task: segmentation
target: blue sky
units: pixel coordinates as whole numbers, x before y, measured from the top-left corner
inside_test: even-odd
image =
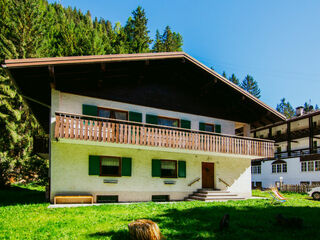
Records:
[[[62,5],[80,8],[84,12],[89,10],[93,17],[109,19],[112,23],[119,22],[124,25],[131,12],[140,4],[145,10],[149,20],[148,25],[152,38],[157,28],[162,32],[167,24],[175,31],[182,34],[184,42],[183,50],[206,65],[211,66],[218,72],[226,71],[227,75],[234,73],[241,81],[248,73],[256,79],[262,92],[262,100],[274,108],[283,96],[295,107],[309,100],[314,104],[320,104],[320,0],[314,0],[258,0],[192,0],[163,0],[159,1],[143,0],[59,0]]]

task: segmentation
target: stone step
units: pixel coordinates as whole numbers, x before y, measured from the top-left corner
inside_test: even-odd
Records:
[[[229,196],[237,196],[237,194],[235,194],[228,192],[221,192],[209,193],[197,192],[191,195],[197,196],[206,197],[224,196],[228,197]]]
[[[196,199],[186,198],[185,201],[197,201],[212,202],[221,202],[230,201],[245,200],[244,198],[235,198],[231,199],[229,198],[221,199],[223,198],[219,199],[213,199],[215,200],[211,199],[210,200],[204,199],[200,199],[202,200]]]
[[[201,193],[231,193],[228,191],[214,190],[210,190],[200,189],[196,192]]]
[[[193,195],[188,198],[199,200],[215,200],[226,199],[224,200],[233,199],[244,199],[244,198],[237,196],[197,196]]]

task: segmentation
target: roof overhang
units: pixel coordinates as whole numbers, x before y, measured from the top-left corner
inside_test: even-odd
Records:
[[[33,111],[44,127],[48,127],[49,113],[47,106],[51,104],[51,88],[55,88],[60,91],[118,101],[182,112],[190,113],[242,122],[250,123],[253,129],[285,120],[284,116],[249,93],[182,51],[166,53],[121,54],[113,55],[85,56],[65,57],[18,59],[6,60],[2,66],[6,69],[11,78],[16,84]]]

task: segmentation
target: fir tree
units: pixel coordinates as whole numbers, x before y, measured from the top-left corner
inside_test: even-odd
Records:
[[[132,12],[133,17],[128,19],[127,23],[125,27],[125,33],[126,33],[129,46],[129,52],[132,53],[140,53],[149,52],[149,46],[152,42],[152,41],[149,36],[149,31],[147,27],[147,24],[148,20],[146,17],[145,11],[139,6],[136,10]]]
[[[258,98],[262,97],[261,96],[260,94],[261,92],[261,91],[258,86],[258,83],[254,80],[252,76],[248,75],[247,75],[240,85],[243,89],[250,93],[254,96]]]
[[[239,79],[234,75],[236,74],[232,74],[229,78],[230,81],[237,85],[239,85]]]
[[[227,75],[225,71],[223,71],[222,76],[225,78],[227,78]]]
[[[292,106],[288,101],[286,102],[285,98],[283,98],[280,100],[280,104],[277,104],[276,110],[281,113],[288,118],[290,118],[294,116],[295,114],[295,112]]]

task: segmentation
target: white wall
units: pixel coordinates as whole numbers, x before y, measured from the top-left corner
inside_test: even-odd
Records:
[[[52,141],[52,164],[51,201],[56,194],[70,194],[83,193],[95,195],[119,195],[119,201],[150,201],[153,195],[170,195],[170,200],[182,200],[190,194],[202,187],[201,180],[190,187],[188,184],[198,177],[201,177],[201,162],[211,162],[215,163],[215,188],[222,189],[226,189],[243,197],[251,197],[251,174],[250,170],[251,160],[249,156],[240,158],[238,155],[227,155],[223,156],[212,153],[204,152],[200,154],[189,153],[183,150],[171,152],[162,148],[154,148],[154,150],[147,150],[136,148],[128,148],[127,145],[121,144],[96,143],[88,144],[84,141],[68,140],[61,140],[57,141]],[[109,156],[128,157],[132,157],[132,177],[118,177],[92,176],[88,175],[88,161],[89,155]],[[187,177],[183,178],[167,179],[151,176],[151,167],[152,159],[182,160],[186,161],[186,167]],[[103,182],[104,179],[118,179],[118,184],[108,184]],[[173,180],[177,183],[173,185],[165,185],[163,180]],[[223,183],[219,182],[219,177],[227,182],[230,186],[228,189]]]
[[[305,172],[301,172],[301,168],[300,159],[299,157],[295,158],[281,159],[287,162],[287,172],[285,173],[272,173],[272,162],[274,161],[265,161],[261,163],[261,174],[252,174],[252,181],[254,182],[258,181],[262,182],[262,186],[266,188],[271,186],[273,185],[274,186],[276,181],[280,181],[280,177],[283,177],[283,183],[286,184],[300,184],[301,181],[309,181],[310,183],[313,181],[320,181],[320,171]]]
[[[184,113],[177,112],[161,109],[154,108],[131,104],[101,99],[83,96],[67,93],[61,92],[56,90],[52,90],[52,108],[51,110],[52,124],[55,120],[55,112],[57,111],[78,114],[82,114],[82,104],[96,105],[97,106],[117,109],[129,111],[134,111],[142,113],[143,118],[143,122],[145,122],[146,114],[151,114],[155,115],[175,118],[187,120],[191,121],[191,129],[198,130],[199,128],[199,122],[202,122],[216,124],[220,124],[223,135],[224,134],[235,135],[235,122],[227,120],[220,119]]]

